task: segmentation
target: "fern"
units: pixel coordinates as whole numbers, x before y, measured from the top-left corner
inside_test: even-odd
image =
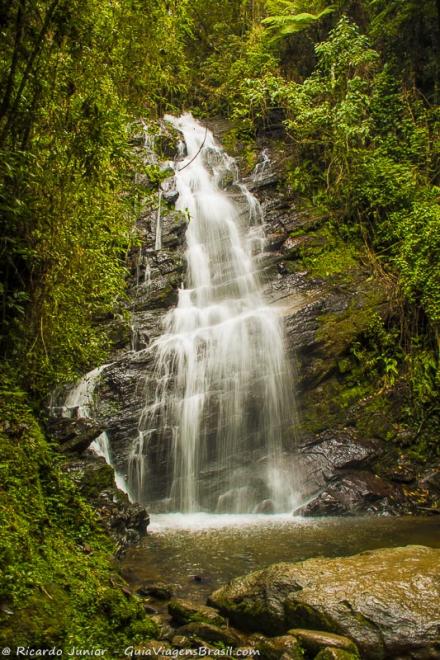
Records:
[[[267,17],[261,23],[274,33],[271,38],[271,42],[274,42],[306,29],[311,25],[334,11],[334,7],[330,6],[316,14],[307,13],[287,14]]]

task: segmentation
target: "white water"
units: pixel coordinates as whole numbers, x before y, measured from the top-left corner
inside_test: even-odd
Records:
[[[295,517],[290,513],[281,513],[268,516],[264,514],[240,513],[242,514],[221,514],[205,513],[180,513],[158,514],[153,517],[151,524],[149,528],[151,532],[165,532],[169,530],[189,530],[193,531],[223,529],[230,530],[233,528],[240,528],[240,529],[258,526],[259,527],[270,525],[274,527],[281,524],[295,524],[300,525],[309,523],[309,519],[299,517]]]
[[[146,403],[140,419],[138,437],[133,445],[129,462],[129,487],[132,498],[159,510],[187,512],[208,511],[222,513],[278,512],[291,510],[295,502],[294,466],[288,450],[292,449],[290,382],[289,369],[285,359],[282,329],[276,310],[264,301],[257,273],[258,255],[263,249],[262,213],[259,203],[243,185],[238,183],[235,163],[215,142],[213,135],[187,114],[180,118],[166,117],[183,135],[188,155],[175,165],[176,186],[179,193],[176,208],[191,217],[186,234],[187,248],[186,252],[187,270],[186,286],[180,289],[178,304],[165,318],[164,331],[151,347],[155,360],[155,372],[148,380]],[[165,464],[168,478],[157,479],[157,474]],[[221,185],[235,179],[235,184],[228,193]]]
[[[68,393],[64,402],[63,412],[63,416],[70,417],[84,417],[88,418],[92,416],[93,401],[93,397],[97,381],[102,372],[108,365],[106,364],[98,367],[88,373],[77,382]]]
[[[89,418],[93,417],[95,406],[94,396],[97,383],[100,376],[109,364],[104,364],[85,374],[70,390],[66,396],[62,410],[62,416],[66,417]],[[89,449],[96,455],[105,459],[106,463],[113,467],[116,487],[127,494],[128,490],[125,477],[116,470],[112,460],[110,440],[107,433],[104,431],[90,444]]]
[[[126,480],[123,475],[118,472],[115,468],[112,458],[110,439],[109,438],[107,432],[104,431],[92,442],[89,448],[95,455],[104,458],[107,464],[113,467],[115,483],[118,489],[127,494],[128,490]]]
[[[156,224],[155,233],[155,250],[159,252],[162,248],[162,239],[161,216],[162,192],[163,191],[159,191],[158,200],[158,204]]]

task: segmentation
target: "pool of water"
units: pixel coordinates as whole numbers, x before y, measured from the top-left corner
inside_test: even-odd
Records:
[[[420,544],[440,548],[440,517],[415,518],[410,517],[304,518],[287,515],[267,516],[261,515],[166,514],[153,516],[149,534],[139,546],[131,548],[122,561],[122,573],[135,587],[143,582],[159,581],[174,585],[176,595],[202,603],[215,588],[235,577],[280,561],[296,561],[319,556],[344,556],[375,548]]]

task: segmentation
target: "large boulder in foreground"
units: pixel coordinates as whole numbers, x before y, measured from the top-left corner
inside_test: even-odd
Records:
[[[366,552],[352,556],[332,559],[318,558],[295,563],[281,563],[236,579],[213,593],[209,599],[209,604],[217,608],[235,625],[246,630],[259,631],[271,635],[280,635],[293,628],[305,628],[332,632],[349,637],[356,642],[363,658],[382,660],[392,658],[440,658],[440,550],[421,546],[408,546]]]

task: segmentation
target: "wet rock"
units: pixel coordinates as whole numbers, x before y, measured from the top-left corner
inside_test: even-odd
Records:
[[[253,192],[263,188],[274,187],[279,183],[280,179],[279,174],[269,170],[265,171],[262,171],[252,178],[248,183],[249,189]]]
[[[208,623],[194,622],[176,629],[176,634],[185,636],[191,639],[194,638],[213,643],[218,642],[226,645],[235,647],[243,644],[244,638],[237,632],[230,628],[221,628]]]
[[[282,634],[293,627],[307,628],[332,632],[352,639],[357,645],[363,658],[379,660],[419,654],[413,657],[437,657],[428,655],[433,649],[440,654],[440,596],[439,573],[440,550],[421,546],[408,546],[401,548],[375,550],[348,557],[332,559],[321,558],[295,563],[280,563],[235,580],[210,595],[209,604],[216,607],[238,627],[248,630],[259,630],[269,634]]]
[[[397,512],[403,500],[402,490],[400,486],[374,474],[373,470],[378,460],[386,451],[385,443],[377,439],[360,438],[355,429],[344,428],[324,431],[313,436],[304,438],[300,443],[298,459],[299,471],[302,476],[304,497],[313,500],[301,510],[306,515],[335,515],[368,512]]]
[[[207,606],[197,604],[181,599],[173,599],[168,605],[168,609],[173,621],[180,625],[196,622],[206,623],[218,626],[223,626],[227,625],[226,619],[219,614],[218,611]]]
[[[432,491],[437,494],[440,494],[440,464],[429,468],[422,476],[420,482],[421,486],[431,490]]]
[[[322,492],[308,504],[301,509],[302,515],[307,516],[336,515],[354,515],[362,513],[398,513],[400,505],[405,501],[401,489],[397,486],[386,481],[379,476],[366,471],[351,472],[337,478]]]
[[[256,647],[262,660],[288,660],[286,659],[302,660],[304,656],[303,651],[299,642],[293,635],[284,635],[262,640]]]
[[[171,189],[164,192],[163,193],[163,198],[170,204],[175,204],[179,196],[179,192],[175,189]]]
[[[111,530],[120,536],[123,536],[130,531],[135,532],[131,542],[135,542],[134,537],[138,540],[147,534],[147,529],[150,522],[150,517],[145,507],[129,503],[118,507],[118,511],[113,513],[110,520],[110,524]]]
[[[265,499],[257,505],[255,512],[255,513],[264,514],[273,514],[275,510],[273,501],[269,499]]]
[[[148,596],[153,598],[157,600],[170,600],[173,596],[173,587],[164,583],[159,582],[159,583],[144,584],[137,589],[137,593],[143,596]]]
[[[379,440],[360,438],[354,429],[345,428],[343,429],[332,429],[324,431],[310,438],[305,438],[301,443],[300,451],[304,458],[303,462],[307,467],[308,478],[309,482],[314,476],[318,486],[322,485],[341,471],[353,468],[364,469],[373,465],[376,460],[383,452],[383,445]]]
[[[359,660],[359,655],[352,653],[333,647],[329,647],[322,650],[315,656],[314,660]]]
[[[175,186],[175,180],[174,175],[164,180],[161,184],[162,196],[164,200],[171,204],[175,204],[179,196],[179,192],[177,190]]]
[[[144,611],[147,615],[153,616],[158,614],[158,610],[149,604],[148,603],[144,603],[143,605]]]
[[[192,646],[192,641],[187,637],[183,635],[174,635],[171,640],[172,646],[179,649],[186,648],[191,648]]]
[[[64,452],[81,453],[87,449],[93,441],[103,432],[104,428],[103,424],[98,421],[83,417],[75,419],[59,417],[61,418],[53,418],[49,421],[48,428],[49,432],[60,444],[60,451]]]
[[[325,648],[337,648],[357,655],[358,651],[356,645],[349,639],[343,636],[321,631],[296,628],[289,631],[289,633],[298,639],[304,649],[311,654],[315,654]]]

